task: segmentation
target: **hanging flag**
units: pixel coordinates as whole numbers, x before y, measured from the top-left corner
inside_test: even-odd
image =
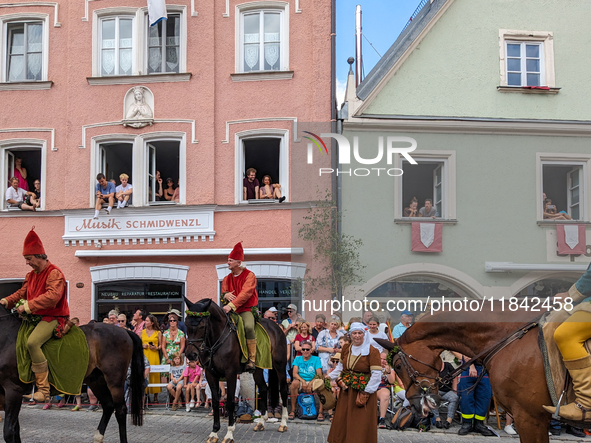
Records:
[[[556,224],[557,234],[558,254],[563,255],[581,255],[586,253],[586,234],[585,225],[563,224]]]
[[[394,339],[392,333],[393,325],[392,327],[392,322],[389,318],[386,323],[387,323],[387,331],[388,339],[390,342],[394,342]]]
[[[166,5],[165,0],[147,0],[148,11],[150,27],[162,20],[166,20],[167,16]]]
[[[424,223],[418,222],[412,222],[412,251],[417,252],[442,252],[442,223],[438,223],[428,222]]]

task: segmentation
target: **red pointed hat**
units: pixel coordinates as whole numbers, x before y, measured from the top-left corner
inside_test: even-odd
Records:
[[[29,255],[46,254],[42,243],[39,237],[34,231],[34,226],[27,236],[24,242],[23,251],[23,256]]]
[[[241,261],[244,261],[244,253],[243,248],[241,242],[238,242],[234,247],[229,256],[230,259]]]

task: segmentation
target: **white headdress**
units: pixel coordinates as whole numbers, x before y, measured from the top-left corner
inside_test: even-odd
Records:
[[[368,332],[368,328],[363,323],[355,322],[350,325],[349,332],[350,333],[357,331],[362,331],[364,334],[364,341],[362,345],[358,346],[351,345],[351,355],[358,355],[365,356],[369,354],[370,348],[370,337]]]

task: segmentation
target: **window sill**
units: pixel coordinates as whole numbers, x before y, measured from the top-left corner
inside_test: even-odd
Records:
[[[294,71],[256,71],[258,72],[239,73],[235,73],[231,74],[232,81],[235,82],[253,81],[276,80],[288,80],[293,78]]]
[[[88,77],[87,78],[89,85],[114,85],[129,84],[148,83],[171,82],[185,82],[190,80],[192,73],[167,73],[163,74],[139,75],[122,76]]]
[[[553,87],[542,87],[514,86],[497,86],[497,90],[501,92],[521,93],[532,94],[550,94],[554,95],[558,93],[561,88]]]
[[[52,81],[31,81],[27,82],[0,82],[0,91],[23,90],[47,90],[51,88],[53,83]]]
[[[453,225],[457,224],[457,219],[447,219],[439,218],[433,219],[429,217],[404,217],[400,218],[394,219],[394,223],[399,224],[411,224],[415,222],[419,222],[423,223],[428,222],[437,223],[441,223],[449,225]]]
[[[562,224],[591,225],[591,221],[571,220],[538,220],[536,225],[543,227],[552,227],[558,224]]]

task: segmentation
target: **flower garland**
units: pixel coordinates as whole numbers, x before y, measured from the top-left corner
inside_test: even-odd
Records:
[[[210,312],[206,311],[202,312],[198,312],[187,310],[184,312],[189,316],[194,317],[198,317],[202,318],[203,317],[207,317],[211,315]]]
[[[257,306],[253,306],[252,308],[251,306],[251,312],[254,318],[255,322],[260,322],[261,317],[260,312]]]
[[[349,372],[345,372],[341,378],[344,384],[352,388],[360,391],[364,391],[369,381],[370,376],[363,373]]]
[[[23,313],[20,313],[21,317],[34,325],[36,325],[42,320],[42,316],[38,315],[30,314],[25,311],[21,312]],[[15,308],[17,308],[25,304],[27,302],[23,299],[21,299],[15,304]]]
[[[396,353],[400,352],[400,347],[398,346],[394,346],[394,348],[388,352],[388,354],[386,360],[390,367],[393,367],[393,362],[392,364],[393,358],[398,354]]]
[[[229,292],[227,291],[223,292],[221,294],[220,300],[223,306],[227,305],[229,302],[229,301],[225,299],[225,295]]]

